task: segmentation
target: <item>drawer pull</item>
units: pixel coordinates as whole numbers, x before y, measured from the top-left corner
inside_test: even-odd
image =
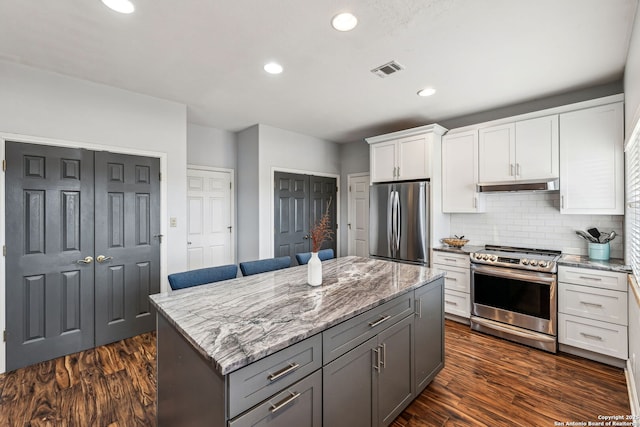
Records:
[[[457,302],[451,301],[445,301],[445,305],[446,304],[457,306],[458,305]]]
[[[456,262],[456,264],[458,260],[454,258],[445,258],[447,257],[443,258],[447,261]]]
[[[284,399],[276,404],[272,404],[269,410],[271,413],[275,413],[281,409],[294,401],[298,398],[299,398],[301,394],[297,392],[293,392],[289,391],[290,395],[290,396]]]
[[[585,301],[581,301],[580,300],[581,304],[595,307],[602,308],[603,306],[602,304],[590,302]]]
[[[586,276],[579,276],[579,278],[587,280],[600,281],[602,281],[602,278]]]
[[[599,336],[594,335],[581,332],[580,334],[586,338],[594,339],[599,341],[603,341],[603,338]]]
[[[284,376],[296,370],[300,367],[299,364],[295,363],[289,363],[289,366],[282,369],[281,370],[267,376],[270,381],[275,381]]]
[[[457,278],[453,277],[445,277],[446,280],[455,281],[457,281]]]
[[[380,324],[390,319],[392,317],[389,315],[387,315],[378,320],[374,322],[369,322],[369,326],[372,327],[378,326]]]

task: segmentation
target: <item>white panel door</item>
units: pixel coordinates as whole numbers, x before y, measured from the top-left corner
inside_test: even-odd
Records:
[[[348,215],[349,220],[348,229],[349,236],[348,255],[355,255],[368,258],[369,254],[369,175],[363,176],[352,176],[348,177],[349,192]]]
[[[234,263],[233,249],[232,206],[231,172],[226,172],[192,169],[188,169],[187,183],[188,217],[188,270]]]

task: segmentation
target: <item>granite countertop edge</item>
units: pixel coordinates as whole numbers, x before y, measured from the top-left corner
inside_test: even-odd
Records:
[[[590,259],[587,255],[583,255],[563,254],[558,261],[558,266],[565,266],[583,268],[606,271],[626,273],[631,273],[633,269],[628,265],[624,264],[624,260],[620,259],[612,258],[606,261]]]
[[[258,351],[252,351],[245,356],[222,362],[204,348],[203,343],[193,337],[180,323],[173,318],[172,314],[165,309],[163,302],[172,293],[157,294],[150,297],[153,306],[192,346],[206,360],[212,365],[219,374],[226,375],[260,359],[275,353],[296,343],[313,336],[334,326],[385,303],[395,298],[405,294],[445,276],[445,272],[432,268],[420,267],[428,270],[427,278],[416,282],[412,285],[401,288],[383,295],[375,301],[354,306],[353,310],[345,312],[326,321],[319,318],[311,322],[312,326],[294,334],[284,336],[280,339],[271,341]],[[317,292],[321,287],[308,287],[308,293]],[[238,285],[244,278],[232,279]],[[184,290],[178,292],[183,292],[183,296],[187,296]],[[388,263],[389,261],[374,261]],[[257,277],[261,275],[255,275],[253,281]],[[408,264],[399,264],[400,267]],[[306,277],[306,269],[304,271]]]

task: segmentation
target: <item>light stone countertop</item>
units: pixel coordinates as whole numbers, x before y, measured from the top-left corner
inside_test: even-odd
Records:
[[[469,255],[470,253],[477,252],[481,250],[485,249],[485,246],[471,245],[466,245],[462,247],[455,247],[444,245],[442,246],[434,247],[433,250],[436,251],[461,254]]]
[[[631,267],[624,264],[624,260],[612,258],[606,261],[594,260],[585,255],[581,255],[563,254],[559,260],[558,265],[577,267],[588,268],[592,269],[626,273],[631,273]]]
[[[403,294],[444,276],[442,271],[414,265],[352,256],[323,261],[323,285],[314,288],[307,284],[307,266],[301,266],[149,296],[153,305],[193,346],[220,374],[225,375],[326,329]]]

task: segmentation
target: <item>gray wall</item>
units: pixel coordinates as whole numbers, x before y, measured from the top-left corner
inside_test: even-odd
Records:
[[[340,195],[340,200],[342,208],[339,220],[340,228],[339,227],[340,241],[340,253],[342,257],[348,255],[348,231],[347,227],[348,219],[348,182],[347,178],[349,174],[358,173],[368,173],[370,168],[369,159],[369,146],[363,139],[362,141],[349,143],[340,145],[340,157],[341,161],[340,174],[341,178]]]
[[[634,25],[632,32],[625,71],[624,76],[625,108],[625,134],[627,138],[633,130],[633,128],[640,118],[640,6],[637,7]]]
[[[187,126],[187,163],[193,165],[217,167],[231,169],[235,170],[237,165],[236,155],[237,151],[236,142],[236,134],[232,132],[204,126],[188,123]]]
[[[259,258],[259,227],[258,222],[259,202],[258,167],[259,169],[258,124],[237,133],[237,171],[236,175],[237,199],[237,262]]]

